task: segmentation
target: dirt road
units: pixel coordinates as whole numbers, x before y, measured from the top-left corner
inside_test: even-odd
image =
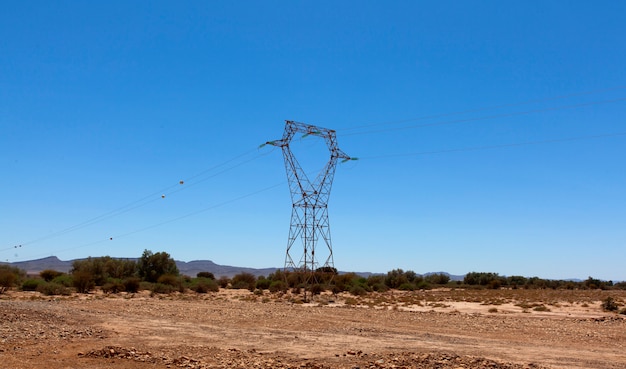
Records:
[[[319,297],[311,304],[294,303],[292,297],[265,294],[261,296],[238,290],[223,290],[218,293],[206,295],[186,294],[150,297],[148,292],[132,295],[75,295],[65,298],[47,298],[34,293],[9,293],[0,299],[0,367],[14,369],[25,368],[401,368],[626,368],[626,321],[623,315],[603,312],[599,305],[608,292],[557,291],[548,296],[521,291],[481,292],[437,291],[393,293],[357,298],[348,295]],[[626,293],[610,291],[617,301],[624,301]]]

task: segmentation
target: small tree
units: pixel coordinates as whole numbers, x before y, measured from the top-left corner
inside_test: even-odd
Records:
[[[527,284],[527,278],[522,276],[510,276],[508,277],[507,278],[507,284],[511,286],[514,290],[515,289],[519,287],[524,286]]]
[[[491,288],[499,288],[502,284],[506,284],[507,281],[506,278],[500,276],[496,273],[475,272],[471,272],[466,274],[464,278],[464,283],[468,285],[473,285],[488,286]]]
[[[168,275],[179,276],[179,271],[175,262],[168,253],[164,252],[151,253],[153,252],[145,249],[137,264],[137,268],[139,277],[146,281],[154,283],[163,275]]]
[[[232,288],[239,289],[248,289],[253,292],[256,286],[256,277],[250,273],[243,272],[238,274],[233,277],[231,282],[232,284]]]
[[[85,270],[77,270],[72,273],[73,279],[73,284],[76,289],[78,293],[88,293],[95,286],[94,277],[89,271]]]
[[[215,280],[215,277],[213,273],[209,272],[198,272],[197,274],[197,278],[205,278]]]
[[[80,272],[80,279],[85,279],[88,275],[91,279],[91,284],[100,286],[105,283],[108,277],[105,272],[104,267],[104,263],[102,258],[96,258],[88,257],[87,259],[79,260],[75,260],[72,264],[72,268],[70,272],[74,278],[76,278],[76,274]],[[78,283],[86,283],[86,281],[82,280]]]
[[[265,276],[261,276],[257,279],[256,284],[256,288],[261,290],[268,289],[272,281],[271,280],[264,277]]]
[[[447,284],[450,280],[450,276],[446,274],[442,273],[435,273],[437,274],[432,274],[425,277],[425,281],[429,283],[441,285],[443,285]]]
[[[129,293],[137,293],[140,287],[140,279],[136,277],[128,277],[123,280],[124,290]]]
[[[55,270],[49,269],[45,269],[47,270],[44,270],[39,273],[41,278],[45,280],[43,281],[49,282],[58,277],[64,274],[64,273]]]
[[[277,269],[274,273],[270,273],[268,277],[266,278],[272,281],[286,281],[287,279],[285,272],[283,270]]]
[[[352,286],[353,284],[353,280],[358,278],[357,274],[350,272],[352,273],[348,273],[337,275],[334,279],[334,284],[333,291],[336,292],[348,291]]]
[[[20,283],[26,276],[26,272],[18,268],[7,265],[0,265],[0,294],[4,293],[9,289]]]
[[[136,274],[137,264],[134,260],[112,258],[107,256],[104,259],[104,268],[106,273],[110,278],[121,279],[132,277]]]
[[[385,278],[385,284],[390,288],[397,288],[401,285],[411,282],[408,278],[406,273],[401,269],[395,269],[388,272]],[[411,275],[413,274],[408,274]]]
[[[334,277],[338,275],[337,269],[333,267],[325,266],[327,267],[321,267],[316,270],[313,276],[313,280],[315,284],[330,284]]]

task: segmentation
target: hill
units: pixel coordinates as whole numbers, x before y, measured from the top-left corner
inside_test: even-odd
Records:
[[[262,275],[266,276],[280,268],[265,268],[257,269],[253,268],[222,265],[217,264],[209,260],[200,260],[187,262],[175,260],[181,274],[195,277],[198,272],[211,272],[217,277],[225,276],[229,278],[239,273],[246,272],[258,276]],[[70,271],[75,260],[85,260],[83,259],[77,259],[64,261],[55,256],[51,256],[45,258],[33,260],[10,263],[7,264],[23,269],[30,275],[38,274],[42,271],[48,269],[66,273]],[[126,258],[129,260],[137,260],[137,258]]]
[[[198,260],[186,262],[175,260],[176,264],[181,274],[194,277],[200,272],[211,272],[217,277],[225,276],[230,278],[237,274],[245,272],[257,276],[267,276],[271,273],[275,272],[280,267],[260,268],[261,269],[254,268],[223,265],[217,264],[209,260]],[[51,256],[45,258],[33,260],[10,263],[4,263],[0,262],[0,264],[8,264],[19,268],[32,275],[38,274],[42,271],[48,269],[66,273],[70,271],[75,260],[85,260],[83,259],[76,259],[64,261],[55,256]],[[432,274],[446,274],[454,281],[463,280],[464,275],[453,275],[443,272],[427,273],[423,274],[425,276]],[[377,273],[365,272],[356,272],[359,276],[366,277]],[[137,258],[122,258],[129,260],[137,260]],[[339,271],[340,274],[348,273]]]

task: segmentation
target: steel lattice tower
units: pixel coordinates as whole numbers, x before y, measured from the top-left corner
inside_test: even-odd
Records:
[[[292,211],[290,228],[285,261],[285,270],[301,271],[309,274],[321,268],[334,268],[334,263],[331,240],[328,213],[328,203],[337,162],[340,158],[343,161],[354,160],[337,147],[336,131],[293,121],[286,121],[285,128],[282,139],[265,143],[282,149],[292,201]],[[330,160],[320,172],[312,183],[289,148],[290,142],[297,133],[301,133],[305,136],[316,136],[324,139],[330,153]],[[303,253],[299,259],[294,259],[291,254],[295,252],[294,245],[299,238],[302,242]],[[316,254],[317,243],[321,240],[326,247]]]

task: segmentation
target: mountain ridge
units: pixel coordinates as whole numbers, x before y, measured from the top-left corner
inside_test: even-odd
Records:
[[[257,276],[267,276],[277,270],[284,269],[279,267],[257,268],[223,265],[218,264],[210,260],[193,260],[188,262],[175,260],[177,266],[181,274],[194,277],[200,272],[211,272],[218,278],[223,276],[231,278],[235,275],[241,273],[249,273]],[[10,263],[0,262],[0,264],[10,265],[24,270],[31,275],[39,274],[41,271],[49,269],[67,273],[71,270],[73,262],[79,260],[85,260],[86,258],[75,259],[64,261],[55,256],[50,256],[44,258]],[[460,275],[454,275],[444,272],[438,272],[434,273],[430,272],[422,275],[438,274],[440,273],[448,275],[452,281],[463,280],[464,276]],[[359,272],[353,272],[362,277],[385,273]],[[133,260],[137,262],[138,258],[112,257],[116,259]],[[340,274],[348,273],[340,271]]]

